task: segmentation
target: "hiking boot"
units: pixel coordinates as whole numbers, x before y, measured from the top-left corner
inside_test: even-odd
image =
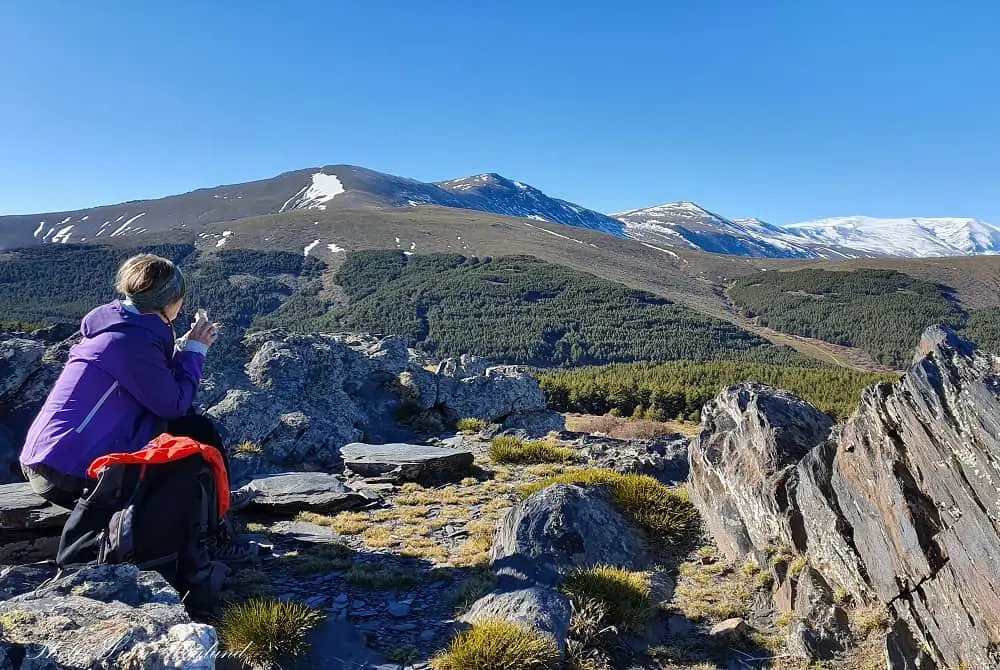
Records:
[[[231,563],[251,560],[257,556],[259,552],[259,548],[257,544],[231,541],[220,544],[214,552],[214,559],[227,563]]]
[[[251,502],[260,495],[260,491],[248,485],[246,485],[238,489],[230,492],[230,503],[229,508],[230,512],[240,511],[246,507]]]

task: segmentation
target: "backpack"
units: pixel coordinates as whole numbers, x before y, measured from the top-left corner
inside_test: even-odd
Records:
[[[228,479],[221,455],[216,449],[189,438],[162,434],[138,452],[110,454],[96,459],[88,470],[88,476],[98,481],[76,505],[63,529],[56,561],[61,567],[84,563],[132,563],[145,570],[155,570],[177,589],[191,614],[205,614],[215,612],[215,601],[229,569],[222,563],[211,559],[222,518],[229,506]]]

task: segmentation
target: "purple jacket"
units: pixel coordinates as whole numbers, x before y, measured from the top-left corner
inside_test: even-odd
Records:
[[[84,339],[70,350],[68,361],[29,430],[20,457],[23,465],[44,464],[61,473],[82,477],[93,460],[108,453],[138,451],[163,430],[165,421],[185,415],[191,407],[200,383],[205,354],[194,351],[176,351],[173,329],[157,315],[139,313],[118,300],[93,310],[82,319],[81,330]]]

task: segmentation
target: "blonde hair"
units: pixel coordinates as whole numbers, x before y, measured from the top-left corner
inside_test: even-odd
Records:
[[[142,311],[156,311],[184,297],[185,293],[185,284],[182,274],[171,260],[151,254],[140,254],[127,259],[118,269],[116,279],[116,290],[130,300]]]

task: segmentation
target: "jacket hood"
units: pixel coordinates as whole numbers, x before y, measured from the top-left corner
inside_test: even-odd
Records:
[[[97,307],[85,316],[81,323],[81,333],[86,338],[91,338],[105,332],[121,332],[130,328],[139,328],[150,331],[158,337],[170,342],[174,341],[171,327],[155,314],[140,314],[131,312],[125,308],[121,301],[117,300],[110,303]]]

